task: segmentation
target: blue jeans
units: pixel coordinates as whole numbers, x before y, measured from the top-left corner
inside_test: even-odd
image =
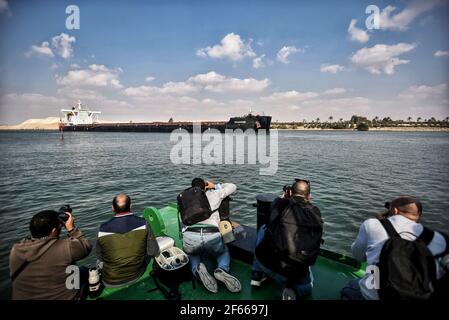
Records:
[[[192,273],[195,275],[197,268],[200,263],[203,256],[210,256],[216,259],[219,268],[223,269],[224,271],[229,272],[230,268],[230,257],[228,249],[224,243],[221,234],[218,232],[208,233],[187,231],[183,232],[183,244],[184,250],[189,256]]]
[[[269,269],[263,265],[261,263],[254,254],[254,258],[252,270],[255,271],[262,272],[266,273],[269,277],[273,279],[282,285],[285,286],[287,282],[287,278],[284,276]],[[296,290],[300,296],[305,296],[310,294],[312,290],[313,286],[313,276],[310,266],[309,271],[305,277],[298,282],[292,285]],[[261,242],[264,237],[266,229],[266,225],[262,225],[259,230],[257,235],[256,246]]]

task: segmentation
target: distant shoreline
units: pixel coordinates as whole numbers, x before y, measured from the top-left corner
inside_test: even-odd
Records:
[[[363,132],[449,132],[449,128],[433,127],[383,127],[381,128],[369,128],[369,130]],[[0,131],[7,132],[59,132],[58,128],[50,127],[52,128],[14,128],[14,126],[0,126]],[[271,128],[271,130],[286,131],[323,132],[356,132],[358,129],[332,129],[310,128],[281,129]]]
[[[363,132],[421,132],[449,132],[449,128],[433,127],[384,127],[380,128],[369,128],[369,130]],[[348,132],[359,131],[356,129],[332,129],[310,128],[297,128],[293,129],[276,129],[279,131],[327,131],[344,132]],[[274,129],[276,128],[271,128]]]

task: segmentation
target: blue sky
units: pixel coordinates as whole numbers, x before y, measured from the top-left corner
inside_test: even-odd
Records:
[[[276,121],[325,118],[348,118],[353,114],[376,116],[438,118],[449,116],[449,42],[447,38],[449,23],[449,5],[447,0],[410,1],[275,1],[0,1],[0,123],[17,123],[27,119],[59,116],[58,109],[70,106],[80,99],[93,109],[102,111],[101,120],[139,121],[166,120],[171,116],[176,120],[225,120],[229,117],[246,113],[250,107],[258,113],[271,114]],[[76,4],[80,11],[80,30],[68,30],[65,25],[67,5]],[[368,30],[365,25],[367,5],[376,5],[380,11],[380,29]]]

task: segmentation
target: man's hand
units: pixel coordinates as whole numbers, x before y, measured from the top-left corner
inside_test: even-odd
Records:
[[[215,189],[215,184],[209,181],[206,181],[206,189]]]
[[[73,216],[70,212],[66,212],[66,216],[67,215],[69,216],[68,220],[64,223],[64,227],[65,227],[67,231],[72,231],[75,227],[75,220]]]

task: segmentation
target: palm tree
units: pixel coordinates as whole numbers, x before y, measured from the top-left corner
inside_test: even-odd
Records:
[[[419,122],[423,119],[420,117],[419,117],[417,118],[417,122]]]
[[[407,122],[411,122],[412,119],[413,118],[409,116],[407,119]]]
[[[330,116],[329,118],[329,122],[332,122],[333,118],[333,116]]]
[[[443,120],[446,122],[449,122],[449,117],[447,117]]]
[[[316,118],[316,122],[320,123],[318,122],[320,122],[320,118]]]
[[[340,117],[339,122],[343,122],[343,118],[341,118]]]

